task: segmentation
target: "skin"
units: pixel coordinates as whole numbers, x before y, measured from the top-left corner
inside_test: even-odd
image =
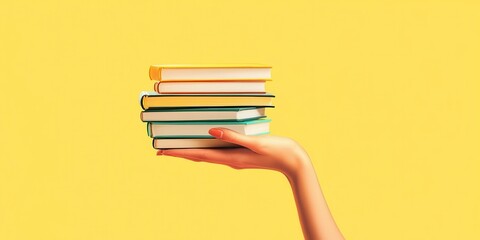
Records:
[[[239,145],[239,148],[216,149],[181,149],[159,150],[156,155],[162,155],[178,157],[200,162],[206,162],[225,165],[237,169],[267,169],[277,171],[283,173],[287,178],[290,184],[295,198],[297,210],[305,239],[344,239],[335,222],[331,214],[317,180],[317,177],[308,155],[299,144],[289,138],[270,136],[249,136],[243,135],[228,129],[218,128],[213,128],[208,132],[216,138],[221,140]]]

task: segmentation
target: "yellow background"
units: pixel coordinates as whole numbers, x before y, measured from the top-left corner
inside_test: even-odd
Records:
[[[268,112],[273,119],[272,134],[293,137],[305,147],[313,160],[322,187],[337,222],[345,236],[350,239],[480,239],[480,108],[479,104],[480,54],[480,5],[471,1],[100,1],[81,1],[2,1],[0,9],[0,239],[301,239],[302,235],[289,185],[282,175],[270,171],[252,170],[237,171],[227,167],[156,156],[139,115],[138,92],[153,89],[153,82],[148,79],[148,65],[166,63],[264,63],[273,65],[273,80],[268,87],[276,96],[277,108]]]

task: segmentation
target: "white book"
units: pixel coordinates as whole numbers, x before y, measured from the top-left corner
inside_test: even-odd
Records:
[[[187,108],[169,109],[153,110],[145,111],[141,112],[141,120],[145,122],[164,121],[201,121],[216,120],[214,121],[227,120],[240,121],[244,120],[255,119],[265,117],[265,108],[260,108],[250,107],[240,108],[228,107],[226,108]]]
[[[164,81],[160,82],[156,82],[154,85],[154,90],[159,93],[265,93],[266,89],[265,85],[265,81],[188,81],[190,82],[184,81],[179,82],[169,81]]]
[[[161,81],[204,81],[227,80],[271,80],[271,66],[248,64],[250,65],[154,65],[150,67],[149,73],[150,79]]]
[[[153,139],[153,147],[156,149],[176,149],[199,148],[217,148],[236,147],[240,146],[230,143],[226,142],[216,139]]]

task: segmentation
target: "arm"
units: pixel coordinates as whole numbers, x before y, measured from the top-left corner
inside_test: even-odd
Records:
[[[318,183],[314,169],[309,159],[305,159],[305,166],[297,170],[295,174],[287,175],[289,181],[295,198],[297,209],[305,239],[344,239],[336,225],[336,224],[329,210],[328,206]]]
[[[221,140],[243,146],[243,148],[217,149],[183,149],[161,150],[157,152],[157,155],[163,155],[179,157],[189,159],[195,161],[201,161],[226,165],[236,169],[244,169],[253,168],[268,169],[278,171],[284,174],[289,180],[295,199],[299,217],[305,239],[343,239],[343,237],[338,229],[330,212],[317,180],[316,174],[307,154],[297,143],[290,139],[286,138],[270,136],[246,136],[227,129],[214,128],[209,131],[211,135]]]

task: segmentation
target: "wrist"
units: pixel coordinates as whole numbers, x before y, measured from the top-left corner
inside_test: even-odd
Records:
[[[305,155],[301,156],[298,156],[293,159],[293,164],[285,171],[283,173],[289,180],[292,183],[296,182],[301,178],[307,176],[313,172],[313,166],[311,162],[309,157]]]

